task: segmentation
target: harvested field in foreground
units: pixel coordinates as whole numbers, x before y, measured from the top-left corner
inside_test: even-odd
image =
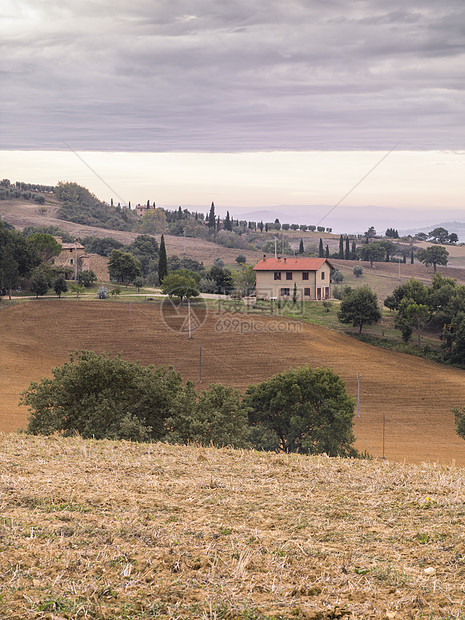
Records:
[[[19,394],[34,380],[51,375],[51,369],[67,361],[68,354],[78,349],[121,352],[125,359],[151,364],[173,365],[184,377],[197,383],[198,387],[205,388],[211,383],[222,383],[243,389],[288,368],[306,365],[330,367],[343,378],[350,394],[357,397],[357,373],[360,373],[360,417],[354,417],[357,447],[375,456],[382,456],[383,415],[385,419],[385,456],[392,460],[413,462],[432,461],[465,465],[465,442],[455,434],[452,407],[465,405],[464,371],[410,356],[373,347],[341,334],[316,326],[276,317],[219,314],[209,310],[207,315],[195,314],[193,325],[205,320],[189,341],[186,330],[187,308],[169,310],[162,316],[159,303],[132,303],[132,316],[134,331],[130,331],[129,304],[108,302],[63,300],[41,300],[1,309],[0,314],[0,431],[14,431],[26,425],[26,409],[18,406]],[[202,383],[200,384],[200,346],[202,344]]]
[[[465,470],[428,464],[418,466],[379,461],[360,461],[208,448],[71,439],[0,435],[0,576],[1,582],[0,617],[12,620],[43,618],[142,619],[148,618],[193,619],[350,619],[463,618],[465,566]]]

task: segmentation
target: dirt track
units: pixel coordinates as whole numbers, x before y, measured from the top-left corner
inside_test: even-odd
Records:
[[[19,394],[32,381],[51,374],[51,369],[67,360],[68,354],[76,349],[121,352],[124,358],[145,363],[172,365],[187,379],[197,382],[199,378],[200,346],[202,344],[202,387],[216,381],[243,388],[290,367],[304,365],[332,367],[345,380],[349,393],[357,397],[357,371],[360,375],[361,410],[355,426],[359,449],[366,450],[375,456],[382,456],[383,413],[385,417],[385,456],[391,460],[455,462],[465,466],[465,442],[455,435],[451,407],[465,405],[464,372],[420,359],[375,348],[323,328],[278,319],[209,314],[204,324],[195,331],[193,340],[188,340],[186,331],[179,331],[187,316],[176,317],[171,309],[165,316],[173,330],[166,328],[159,305],[149,303],[131,304],[134,331],[130,331],[129,304],[93,301],[49,300],[44,299],[0,310],[0,431],[12,431],[26,425],[26,410],[17,406]],[[193,327],[204,316],[192,316]]]

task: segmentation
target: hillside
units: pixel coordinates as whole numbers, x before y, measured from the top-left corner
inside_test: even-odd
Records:
[[[412,462],[434,461],[465,466],[465,442],[455,434],[452,407],[464,406],[464,371],[410,356],[370,346],[345,335],[317,326],[268,315],[238,315],[213,311],[193,313],[192,322],[196,328],[190,341],[186,332],[187,308],[162,310],[162,306],[154,302],[132,302],[131,313],[133,331],[130,331],[130,304],[107,301],[64,299],[40,299],[0,310],[2,329],[0,344],[0,431],[13,431],[26,425],[26,408],[18,406],[19,394],[32,381],[51,374],[51,369],[67,361],[69,354],[78,349],[119,352],[130,361],[140,360],[144,364],[172,365],[186,379],[205,389],[211,383],[222,383],[244,389],[288,368],[306,365],[329,367],[342,377],[350,394],[357,398],[357,373],[360,373],[360,416],[355,416],[356,447],[378,457],[383,455],[383,415],[385,423],[385,456],[392,460]],[[200,347],[202,356],[200,377]]]
[[[96,236],[101,238],[112,237],[125,244],[131,244],[139,233],[99,228],[94,226],[89,226],[59,219],[55,216],[58,208],[58,202],[47,206],[47,211],[43,214],[36,204],[25,201],[13,201],[5,200],[0,202],[0,217],[20,230],[27,226],[55,226],[75,237],[83,238],[87,236]],[[212,264],[215,258],[221,257],[225,263],[232,264],[239,253],[244,254],[249,263],[253,264],[258,261],[260,254],[257,252],[225,247],[203,239],[176,236],[172,235],[165,235],[165,242],[168,255],[183,255],[185,246],[186,256],[202,261],[207,265]],[[161,235],[156,235],[158,241]]]
[[[168,619],[291,620],[443,618],[463,618],[465,476],[462,469],[423,464],[416,466],[380,461],[360,461],[153,444],[0,435],[0,538],[1,617],[12,620],[92,618],[96,620],[164,618]]]

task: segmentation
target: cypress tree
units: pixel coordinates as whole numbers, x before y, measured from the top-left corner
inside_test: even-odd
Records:
[[[216,224],[215,209],[214,202],[212,202],[209,214],[208,223],[208,227],[211,229],[215,229]]]
[[[160,284],[168,273],[167,258],[166,249],[165,245],[164,236],[162,233],[160,244],[159,252],[158,273]]]
[[[263,232],[264,225],[262,220],[261,222],[260,220],[259,227],[260,231]]]
[[[216,228],[219,232],[220,228],[220,218],[218,214],[217,219]]]
[[[226,217],[224,221],[224,229],[230,231],[232,231],[232,225],[229,213],[229,211],[227,211]]]
[[[299,253],[302,254],[304,253],[304,248],[303,239],[301,239],[300,242],[299,249]]]
[[[327,244],[326,246],[325,253],[325,257],[328,258],[329,258],[329,248]]]
[[[410,261],[412,265],[413,263],[414,265],[414,253],[412,248],[411,253]]]
[[[325,256],[323,244],[322,238],[320,238],[319,243],[319,255],[318,253],[319,258],[324,258]]]
[[[349,238],[347,237],[346,236],[345,247],[345,260],[350,260],[351,257],[350,250]]]
[[[357,250],[356,249],[356,243],[357,242],[353,241],[351,250],[353,259],[356,259]]]
[[[343,236],[341,233],[339,241],[339,257],[340,259],[344,259],[344,243]]]
[[[403,257],[403,261],[401,262],[405,263],[407,262],[406,259],[406,255],[404,252]]]

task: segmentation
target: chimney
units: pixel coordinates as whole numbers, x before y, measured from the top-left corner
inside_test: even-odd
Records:
[[[284,263],[286,263],[286,257],[284,257],[283,261],[284,259]]]
[[[266,262],[266,256],[264,253],[263,258],[263,262]]]

